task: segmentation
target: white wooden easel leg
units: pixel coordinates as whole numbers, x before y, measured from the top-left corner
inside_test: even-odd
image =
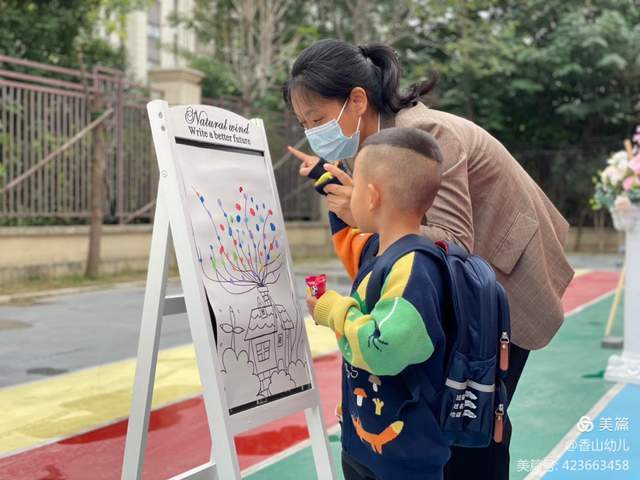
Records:
[[[309,431],[312,450],[317,474],[319,480],[329,479],[333,480],[338,478],[331,451],[330,442],[324,429],[325,425],[322,409],[320,405],[320,400],[318,397],[318,405],[314,407],[305,409],[305,415]]]
[[[168,214],[163,206],[161,196],[159,194],[156,205],[142,318],[139,341],[130,417],[128,423],[122,476],[123,480],[136,480],[142,478],[142,473],[147,440],[148,426],[153,392],[164,306],[165,293],[168,273],[169,255],[171,247],[171,239]]]

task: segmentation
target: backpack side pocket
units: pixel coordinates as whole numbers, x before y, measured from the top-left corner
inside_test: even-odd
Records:
[[[480,361],[469,361],[466,356],[456,351],[452,360],[442,399],[440,415],[440,422],[444,435],[452,445],[461,445],[467,447],[484,447],[490,443],[493,430],[495,397],[496,360],[495,356],[489,359]]]

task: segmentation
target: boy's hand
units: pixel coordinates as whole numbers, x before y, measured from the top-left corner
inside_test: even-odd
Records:
[[[356,223],[351,211],[350,202],[353,189],[353,182],[350,176],[345,172],[333,164],[327,163],[323,167],[340,181],[343,185],[331,184],[327,185],[324,190],[327,194],[328,207],[330,211],[336,214],[339,218],[350,226],[355,227]]]
[[[288,151],[293,155],[299,159],[302,163],[299,170],[299,174],[302,176],[307,177],[313,168],[318,162],[321,159],[317,156],[310,155],[300,151],[292,146],[288,146]]]
[[[309,311],[312,317],[313,317],[315,307],[318,301],[318,299],[308,294],[307,299],[307,303]]]

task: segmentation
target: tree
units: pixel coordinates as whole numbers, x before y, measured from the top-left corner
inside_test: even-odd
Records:
[[[510,149],[571,221],[578,221],[582,209],[587,207],[591,189],[590,178],[619,137],[627,136],[640,117],[640,10],[638,0],[413,0],[329,0],[315,3],[293,2],[274,25],[280,40],[265,50],[272,54],[267,76],[257,53],[266,46],[257,43],[265,21],[258,12],[270,2],[252,2],[254,8],[240,13],[243,3],[233,4],[228,0],[200,0],[197,12],[188,23],[209,46],[211,55],[194,60],[206,73],[207,96],[229,95],[238,98],[245,114],[249,111],[267,117],[269,126],[280,118],[284,109],[278,88],[286,79],[289,68],[300,50],[319,38],[336,37],[358,44],[379,41],[391,44],[398,52],[404,69],[403,86],[440,72],[440,85],[427,103],[437,108],[467,117],[489,131]],[[249,51],[245,65],[229,55],[239,51]],[[284,143],[275,131],[269,132],[273,147]],[[253,32],[254,50],[247,49],[246,32]]]
[[[105,36],[111,33],[123,36],[125,16],[130,10],[142,7],[146,4],[146,0],[78,0],[52,1],[18,0],[0,0],[0,51],[7,55],[70,68],[79,68],[78,51],[82,50],[87,68],[97,64],[123,69],[126,64],[126,55],[123,47],[110,45]]]
[[[416,25],[410,25],[411,19],[415,19],[415,10],[419,2],[412,0],[332,0],[318,3],[310,12],[309,18],[312,24],[317,25],[318,36],[325,37],[333,37],[349,41],[357,45],[372,42],[379,42],[394,45],[404,38],[411,35]]]
[[[249,116],[257,101],[264,96],[277,82],[286,60],[294,55],[301,38],[295,23],[286,20],[292,11],[299,8],[293,0],[241,0],[237,1],[223,0],[197,0],[191,16],[174,18],[175,22],[188,26],[194,30],[204,48],[210,51],[212,65],[224,65],[227,69],[226,79],[231,80],[237,91],[242,112],[245,116]]]
[[[131,10],[146,6],[146,0],[99,0],[39,1],[0,0],[0,51],[9,55],[45,63],[80,69],[84,73],[81,80],[85,88],[85,94],[92,121],[103,114],[106,107],[103,92],[90,90],[87,72],[95,65],[100,65],[124,69],[126,56],[122,44],[114,46],[106,40],[106,36],[113,33],[122,40],[125,30],[125,16]],[[93,129],[93,156],[91,181],[91,209],[89,243],[85,274],[89,277],[95,277],[98,273],[100,257],[101,230],[104,216],[103,212],[106,190],[105,182],[106,162],[106,132],[104,121]],[[59,74],[49,73],[54,76],[65,76]]]
[[[438,108],[467,117],[488,130],[506,145],[572,222],[580,222],[587,213],[592,188],[590,179],[611,149],[630,132],[640,113],[640,26],[640,10],[634,1],[530,0],[526,2],[498,0],[475,0],[466,2],[451,0],[445,2],[421,1],[416,11],[418,18],[417,34],[404,42],[401,57],[414,59],[408,63],[410,79],[422,78],[433,67],[441,73],[441,82],[432,103]]]

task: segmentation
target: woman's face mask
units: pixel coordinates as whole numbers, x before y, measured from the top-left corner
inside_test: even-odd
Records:
[[[339,123],[341,117],[349,100],[348,98],[343,105],[338,117],[322,125],[305,130],[305,134],[310,145],[315,154],[324,159],[330,161],[336,161],[354,157],[357,151],[359,145],[361,117],[358,121],[355,133],[350,137],[345,136]]]

